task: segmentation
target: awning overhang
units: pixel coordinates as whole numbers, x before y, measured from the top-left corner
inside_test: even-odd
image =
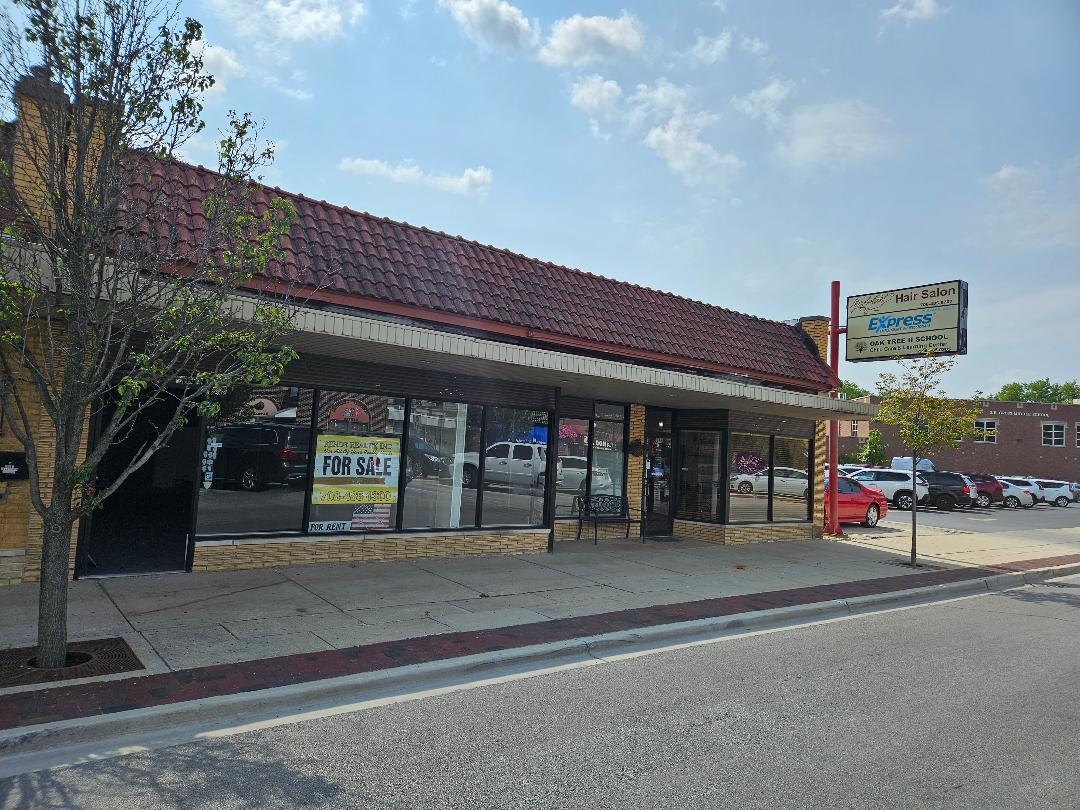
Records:
[[[814,420],[847,419],[867,420],[876,415],[877,405],[802,392],[660,368],[507,343],[374,317],[300,308],[295,319],[299,330],[287,340],[299,352],[492,379],[502,379],[562,389],[563,395],[684,409],[728,409]]]

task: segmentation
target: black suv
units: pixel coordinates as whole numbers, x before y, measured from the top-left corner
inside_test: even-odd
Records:
[[[213,438],[221,444],[216,449],[213,471],[213,483],[215,487],[234,486],[247,491],[259,491],[272,484],[301,485],[306,478],[311,429],[306,426],[268,422],[228,424],[214,433]]]
[[[961,474],[952,472],[928,471],[919,471],[929,487],[929,492],[923,501],[928,505],[934,506],[943,510],[951,510],[957,507],[969,507],[972,503],[972,491]]]

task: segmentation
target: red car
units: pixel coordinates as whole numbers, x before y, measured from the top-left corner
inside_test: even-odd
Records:
[[[981,508],[985,508],[995,503],[1000,503],[1004,500],[1003,486],[995,477],[987,474],[967,473],[968,477],[975,483],[977,492],[976,504]]]
[[[859,523],[868,527],[874,527],[888,513],[888,501],[881,490],[866,486],[850,478],[838,476],[838,510],[840,523]],[[826,521],[828,521],[828,498],[826,493]]]

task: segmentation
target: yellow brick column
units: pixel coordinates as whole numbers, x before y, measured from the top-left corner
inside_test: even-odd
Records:
[[[627,472],[628,479],[626,488],[628,503],[632,514],[636,515],[642,504],[644,469],[644,451],[630,455],[628,459]],[[645,405],[631,404],[629,418],[629,442],[643,447],[645,438]]]
[[[823,472],[826,463],[827,449],[828,423],[824,421],[817,421],[815,428],[813,471],[815,484],[814,495],[813,519],[815,536],[821,535],[824,530],[824,489]],[[821,359],[827,362],[830,325],[828,318],[824,316],[810,316],[799,319],[798,326],[813,342]]]

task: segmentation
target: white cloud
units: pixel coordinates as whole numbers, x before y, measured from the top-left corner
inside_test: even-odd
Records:
[[[836,167],[878,159],[893,153],[897,147],[897,140],[890,134],[890,120],[877,109],[859,100],[841,100],[828,103],[802,106],[796,109],[783,124],[783,136],[778,146],[779,156],[795,168]]]
[[[516,49],[531,50],[539,41],[539,24],[535,21],[530,21],[520,9],[503,0],[439,0],[439,5],[449,11],[453,19],[465,34],[478,45],[486,49]]]
[[[711,145],[701,139],[701,132],[716,120],[716,116],[706,112],[688,113],[678,112],[664,123],[649,130],[644,139],[644,143],[664,160],[670,170],[690,186],[714,186],[726,184],[734,173],[746,164],[732,153],[721,154]]]
[[[596,73],[578,80],[571,87],[571,103],[580,109],[591,112],[610,110],[622,97],[622,89],[615,80],[606,79]]]
[[[896,21],[902,21],[907,27],[916,23],[929,21],[943,14],[945,9],[939,5],[937,0],[898,0],[895,5],[879,12],[880,21],[883,26]]]
[[[732,45],[733,35],[730,30],[726,29],[714,37],[699,36],[690,50],[690,54],[695,60],[708,65],[716,64],[725,58]]]
[[[209,92],[210,95],[224,93],[231,79],[245,76],[248,70],[242,65],[233,51],[224,47],[209,45],[200,40],[192,44],[192,53],[202,58],[204,71],[214,77],[215,82]]]
[[[772,126],[778,124],[781,118],[780,109],[781,105],[789,98],[796,85],[793,81],[777,78],[773,78],[767,85],[744,96],[732,98],[732,103],[737,109],[753,118],[762,119]]]
[[[753,56],[764,57],[769,53],[770,48],[768,43],[756,37],[743,36],[740,41],[740,45],[743,51]]]
[[[636,18],[625,12],[618,18],[601,16],[585,17],[578,15],[559,20],[553,25],[551,35],[538,54],[545,63],[557,66],[583,66],[599,61],[610,61],[621,57],[638,53],[643,46],[644,36],[642,26]]]
[[[366,7],[358,0],[211,0],[211,5],[240,35],[253,39],[256,45],[264,48],[283,42],[323,41],[340,37],[347,28],[360,22],[366,13]]]
[[[355,174],[385,178],[396,183],[419,185],[438,190],[463,195],[474,195],[483,199],[492,187],[494,178],[491,170],[483,166],[467,169],[460,176],[430,174],[425,172],[414,163],[406,162],[394,165],[385,161],[359,158],[344,158],[339,165],[340,170]]]
[[[1080,249],[1080,159],[1074,158],[1055,170],[1037,166],[1031,168],[1008,164],[982,179],[984,194],[984,238],[995,244],[1003,244],[1023,249]]]
[[[283,82],[275,76],[271,75],[267,75],[262,79],[265,85],[286,96],[295,100],[302,101],[309,101],[314,97],[312,93],[299,85],[306,80],[303,73],[299,71],[294,71],[292,77],[294,84],[290,85]]]

